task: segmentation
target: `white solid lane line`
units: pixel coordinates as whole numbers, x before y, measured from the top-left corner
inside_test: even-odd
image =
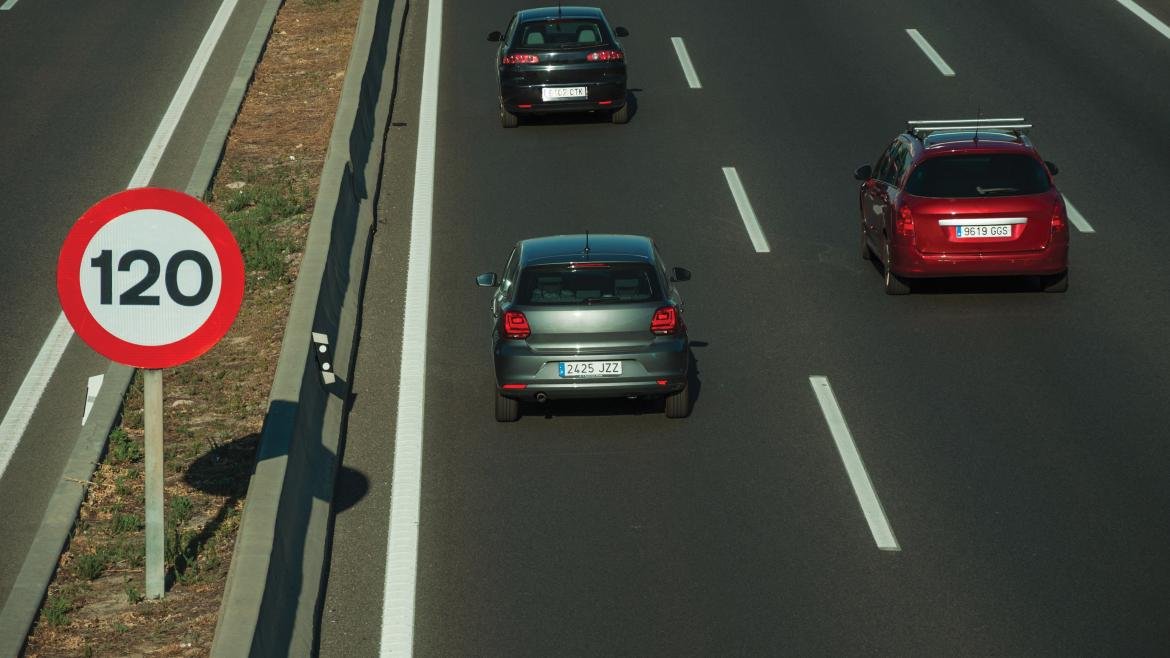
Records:
[[[127,188],[143,187],[148,185],[177,126],[235,7],[238,0],[224,0],[199,46],[154,135]]]
[[[20,386],[17,393],[0,423],[0,478],[2,478],[11,458],[23,435],[38,403],[55,369],[73,334],[72,329],[63,313],[61,312]]]
[[[889,551],[900,551],[900,547],[895,537],[863,463],[827,378],[822,376],[811,376],[809,380],[819,403],[871,532],[878,549]]]
[[[764,235],[753,208],[737,172],[734,167],[722,167],[723,172],[745,226],[756,252],[761,253],[770,253],[770,247]]]
[[[437,121],[437,111],[443,0],[429,0],[428,7],[425,49],[418,124],[418,136],[404,315],[389,524],[381,622],[380,656],[412,656],[417,576],[426,375],[426,363]]]
[[[690,88],[695,89],[701,88],[701,84],[685,45],[681,37],[671,37],[672,43],[687,81]]]
[[[942,58],[939,54],[921,34],[917,29],[906,29],[906,32],[910,37],[944,76],[953,77],[955,72]]]
[[[12,9],[16,5],[18,0],[8,0],[1,5],[0,6],[0,11],[4,11]]]
[[[1065,205],[1070,222],[1082,233],[1095,233],[1094,229],[1078,210],[1073,205],[1066,195],[1064,197]]]
[[[73,334],[73,329],[61,312],[0,423],[0,478],[2,478],[12,455],[19,444],[37,406]],[[237,4],[237,0],[224,0],[206,34],[140,162],[128,186],[132,188],[146,186],[152,177],[191,95],[222,33],[228,18]]]
[[[1117,0],[1117,2],[1130,11],[1157,31],[1163,36],[1170,40],[1170,27],[1155,16],[1131,0]]]

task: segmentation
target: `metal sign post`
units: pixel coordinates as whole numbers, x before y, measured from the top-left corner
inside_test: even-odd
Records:
[[[163,398],[162,369],[143,369],[144,391],[145,463],[145,540],[146,545],[145,586],[146,597],[151,599],[162,598],[165,590],[164,557],[165,536],[164,529],[164,510]]]
[[[234,321],[244,295],[244,263],[232,231],[213,210],[194,197],[172,190],[134,187],[101,200],[80,217],[65,239],[58,259],[57,286],[62,309],[78,336],[96,351],[115,362],[142,369],[144,385],[146,545],[145,591],[148,598],[163,598],[165,591],[165,558],[163,420],[162,369],[182,364],[205,353],[223,337]]]

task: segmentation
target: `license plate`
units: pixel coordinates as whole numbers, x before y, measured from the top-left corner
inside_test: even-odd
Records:
[[[559,376],[564,377],[585,377],[608,376],[620,376],[622,372],[622,361],[581,361],[579,362],[559,362]]]
[[[991,225],[955,226],[955,232],[956,238],[979,238],[1002,237],[1012,237],[1012,225],[1008,224],[1002,225]]]
[[[587,91],[585,87],[544,87],[542,90],[542,99],[545,101],[551,101],[572,99],[587,98]]]

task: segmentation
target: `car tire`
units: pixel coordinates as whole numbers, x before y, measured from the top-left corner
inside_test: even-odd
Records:
[[[501,108],[500,115],[501,124],[503,128],[516,128],[519,124],[519,116]]]
[[[884,261],[884,287],[887,295],[907,295],[910,291],[909,285],[903,278],[896,275],[892,272],[892,265],[887,246],[887,255]]]
[[[1064,271],[1054,275],[1050,275],[1042,279],[1042,288],[1045,292],[1054,293],[1063,293],[1067,291],[1069,283],[1069,273],[1067,269]]]
[[[520,416],[520,402],[516,399],[505,397],[497,392],[496,396],[495,411],[495,419],[499,422],[514,422],[518,420]]]
[[[665,416],[668,418],[685,418],[690,414],[691,408],[691,402],[689,384],[678,391],[665,397]]]
[[[628,103],[611,113],[611,121],[615,124],[626,124],[629,120],[629,105]]]

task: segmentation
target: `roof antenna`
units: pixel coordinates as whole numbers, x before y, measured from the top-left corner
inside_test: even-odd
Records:
[[[562,0],[558,0],[558,6],[557,4],[558,12],[558,20],[562,19],[563,18],[562,13]]]
[[[588,257],[590,253],[589,238],[589,233],[587,229],[585,232],[585,245],[583,250],[583,254]]]
[[[973,139],[974,144],[978,144],[979,131],[979,127],[981,120],[981,105],[977,109],[977,116],[975,129],[975,133]]]

